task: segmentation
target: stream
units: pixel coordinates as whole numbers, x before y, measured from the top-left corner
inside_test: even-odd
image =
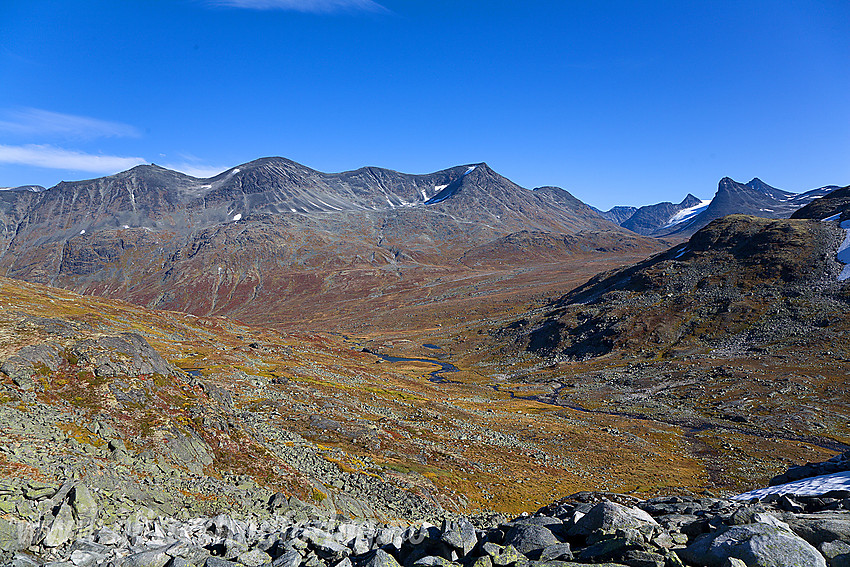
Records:
[[[421,358],[412,358],[393,356],[372,352],[371,354],[378,357],[387,362],[420,362],[439,366],[440,369],[430,372],[428,380],[433,383],[450,383],[451,381],[444,377],[443,374],[458,372],[458,368],[452,364],[433,359]]]

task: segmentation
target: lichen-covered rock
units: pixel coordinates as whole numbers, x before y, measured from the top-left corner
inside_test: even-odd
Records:
[[[60,508],[49,529],[42,543],[46,547],[57,547],[69,541],[73,537],[76,524],[73,515],[72,509],[67,503],[63,503]]]
[[[388,553],[378,548],[362,565],[362,567],[401,567],[396,559]]]
[[[99,510],[97,502],[85,484],[80,483],[75,486],[71,492],[69,501],[78,527],[82,529],[89,529],[93,527],[98,515]]]
[[[33,535],[33,530],[31,525],[27,522],[22,522],[0,518],[0,551],[13,552],[22,549],[26,549],[32,543]]]
[[[31,390],[35,386],[34,377],[45,372],[55,372],[59,367],[61,361],[59,345],[51,343],[41,343],[23,347],[0,365],[0,371],[10,377],[16,385],[26,390]]]
[[[832,513],[830,514],[803,514],[791,516],[787,518],[788,523],[793,531],[811,544],[817,546],[821,543],[838,540],[850,543],[850,514]]]
[[[571,547],[568,543],[558,543],[546,547],[540,552],[539,561],[568,560],[572,560],[573,558]]]
[[[174,370],[150,344],[140,335],[136,333],[126,332],[115,335],[108,335],[93,339],[85,339],[74,344],[71,351],[81,365],[92,366],[98,376],[106,377],[125,376],[134,376],[155,374],[168,375],[173,374]]]
[[[444,521],[442,528],[441,541],[445,543],[458,551],[461,556],[469,554],[477,544],[477,538],[475,528],[472,523],[466,520],[458,521]]]
[[[258,549],[252,549],[241,554],[236,558],[237,562],[247,567],[259,567],[271,561],[271,558],[268,554]]]

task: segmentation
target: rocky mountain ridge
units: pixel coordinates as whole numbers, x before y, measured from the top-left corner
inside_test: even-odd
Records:
[[[402,293],[399,303],[421,303],[421,283],[446,278],[458,281],[489,276],[495,268],[511,279],[540,266],[530,260],[539,252],[528,248],[528,260],[517,254],[511,264],[500,264],[498,239],[524,231],[583,236],[585,254],[592,254],[597,233],[605,235],[609,257],[624,255],[631,261],[663,248],[665,243],[636,236],[612,224],[564,190],[552,186],[525,190],[482,164],[459,166],[431,174],[411,175],[373,167],[335,174],[322,173],[282,158],[263,158],[231,169],[209,179],[198,179],[150,164],[104,178],[60,184],[43,192],[0,192],[0,218],[4,228],[0,245],[0,273],[9,277],[119,298],[150,307],[177,309],[201,315],[216,314],[243,317],[258,323],[290,323],[293,303],[323,311],[315,315],[335,321],[332,312],[369,297]],[[565,248],[545,250],[551,264],[565,261],[576,254]],[[463,256],[472,251],[485,269],[484,273],[463,263]],[[480,258],[483,251],[492,249],[496,257]],[[360,318],[376,309],[357,309]]]

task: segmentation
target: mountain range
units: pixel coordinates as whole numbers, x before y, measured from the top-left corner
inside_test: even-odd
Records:
[[[601,246],[610,257],[620,251],[627,262],[663,248],[666,244],[636,235],[607,221],[569,193],[554,186],[525,190],[481,163],[459,166],[426,175],[411,175],[372,167],[328,175],[282,158],[263,158],[231,169],[209,179],[198,179],[153,165],[139,167],[108,177],[60,184],[42,192],[16,191],[0,193],[0,221],[3,227],[0,249],[0,272],[5,276],[121,298],[139,304],[203,314],[237,315],[257,322],[288,319],[297,306],[305,305],[335,319],[355,299],[369,297],[378,302],[416,303],[435,300],[423,282],[441,279],[467,282],[481,275],[481,267],[505,274],[537,269],[541,256],[553,264],[566,257],[593,256]],[[510,234],[533,233],[570,236],[570,244],[553,247],[547,239],[525,239],[519,250]],[[252,310],[254,304],[271,305],[272,309]],[[351,318],[364,318],[360,308]]]
[[[605,218],[623,227],[642,235],[673,238],[690,236],[713,220],[731,214],[746,214],[766,218],[788,218],[798,209],[839,188],[833,184],[797,194],[777,189],[756,178],[743,185],[725,176],[719,183],[717,191],[711,200],[702,200],[689,193],[682,202],[675,204],[666,202],[640,207],[615,207],[607,211],[598,211]]]

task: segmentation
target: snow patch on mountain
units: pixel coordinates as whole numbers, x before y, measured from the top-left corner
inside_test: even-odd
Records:
[[[663,228],[666,228],[689,220],[703,212],[711,202],[711,200],[700,200],[699,204],[693,206],[685,209],[683,209],[674,215]]]
[[[775,486],[753,490],[733,497],[734,500],[748,501],[756,498],[761,499],[769,495],[819,496],[834,490],[850,491],[850,470],[808,478],[793,482]]]

